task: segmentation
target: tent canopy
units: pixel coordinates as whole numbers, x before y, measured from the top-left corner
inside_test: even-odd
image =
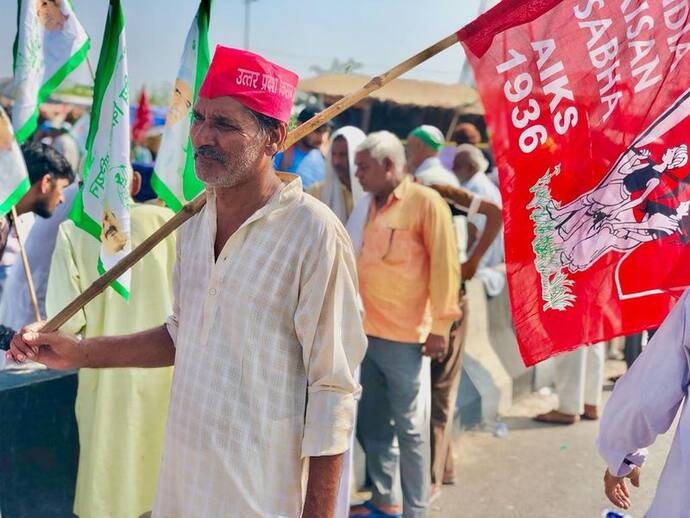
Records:
[[[471,87],[459,84],[447,84],[428,81],[408,79],[396,79],[382,88],[370,94],[371,98],[384,102],[389,102],[404,106],[430,107],[457,110],[461,113],[480,115],[484,115],[484,111],[477,91]],[[301,80],[298,87],[300,91],[311,94],[334,98],[341,98],[357,90],[366,84],[372,77],[352,74],[327,74]]]

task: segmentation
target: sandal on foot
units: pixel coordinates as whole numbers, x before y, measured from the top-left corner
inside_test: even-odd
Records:
[[[362,507],[366,508],[369,512],[369,514],[363,515],[356,515],[350,514],[350,518],[357,518],[361,517],[366,518],[402,518],[402,513],[392,514],[388,514],[378,509],[372,502],[368,501],[358,506],[353,507]]]
[[[579,416],[573,415],[565,414],[556,410],[552,410],[552,411],[542,414],[536,416],[533,419],[538,422],[551,424],[566,425],[571,425],[577,423],[579,420]]]

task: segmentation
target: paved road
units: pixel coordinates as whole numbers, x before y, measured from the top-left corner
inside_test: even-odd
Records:
[[[509,428],[508,437],[500,439],[485,431],[472,431],[464,433],[457,443],[456,455],[457,485],[445,487],[441,496],[433,505],[428,518],[486,518],[600,518],[603,510],[611,507],[602,492],[604,465],[593,446],[598,429],[598,423],[584,422],[568,427],[555,427],[536,423],[531,420],[532,415],[551,409],[556,401],[555,396],[533,395],[517,403],[503,420]],[[629,513],[635,518],[642,518],[654,494],[655,485],[669,449],[672,437],[671,433],[659,439],[651,449],[650,458],[643,471],[642,487],[633,493],[633,507]],[[605,398],[611,392],[608,386]]]

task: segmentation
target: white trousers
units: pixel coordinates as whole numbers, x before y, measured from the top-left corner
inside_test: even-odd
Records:
[[[352,492],[352,486],[355,480],[353,460],[354,446],[354,442],[356,433],[355,429],[357,421],[357,406],[356,404],[354,415],[353,428],[349,442],[350,446],[343,456],[342,468],[339,485],[336,503],[334,518],[349,518],[350,514],[350,499]],[[360,383],[360,367],[357,367],[354,376],[356,382]]]
[[[588,347],[582,347],[576,350],[559,356],[554,359],[554,370],[555,384],[559,399],[559,405],[558,410],[563,413],[571,415],[581,415],[584,411],[584,404],[601,407],[603,390],[605,359],[605,343],[602,342]]]
[[[354,437],[354,432],[350,439],[350,448],[344,454],[335,510],[334,518],[348,518],[350,515],[350,500],[352,485],[354,478],[352,462],[354,445],[353,443]]]

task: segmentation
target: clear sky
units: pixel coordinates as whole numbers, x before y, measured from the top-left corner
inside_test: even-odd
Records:
[[[476,16],[481,0],[259,0],[251,2],[250,49],[306,77],[314,75],[309,69],[312,64],[327,68],[335,57],[342,61],[352,58],[365,64],[360,73],[372,75],[380,73],[458,29]],[[150,86],[174,79],[186,34],[198,5],[198,0],[122,0],[125,12],[129,62],[130,83],[136,92],[143,83]],[[212,49],[217,43],[238,47],[243,45],[245,0],[215,0],[211,16],[209,42]],[[456,45],[404,76],[443,82],[457,82],[465,58],[461,47]],[[92,38],[91,61],[96,66],[108,5],[108,0],[72,0],[77,16]],[[0,77],[10,77],[12,64],[12,46],[16,30],[16,0],[0,0]],[[85,83],[91,82],[86,68],[75,72],[75,81]]]

